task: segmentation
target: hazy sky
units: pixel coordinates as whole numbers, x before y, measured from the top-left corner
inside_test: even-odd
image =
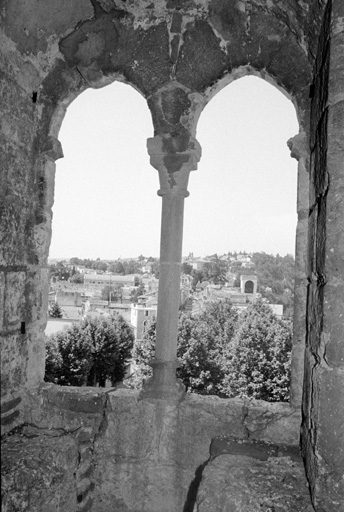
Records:
[[[196,256],[233,251],[262,251],[274,254],[294,253],[296,221],[296,199],[297,163],[290,156],[286,141],[299,131],[293,104],[274,87],[255,77],[245,77],[230,84],[217,94],[205,108],[198,123],[197,138],[202,147],[202,157],[197,171],[191,172],[189,183],[190,195],[185,201],[183,256],[191,252]],[[70,257],[112,259],[120,257],[159,256],[161,200],[156,193],[159,187],[158,172],[150,166],[146,146],[146,139],[154,135],[150,113],[143,97],[128,85],[116,82],[102,89],[85,91],[69,106],[59,134],[65,158],[57,161],[52,241],[50,251],[50,258],[66,258]]]

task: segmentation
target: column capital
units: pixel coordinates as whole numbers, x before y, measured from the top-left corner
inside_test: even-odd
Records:
[[[168,134],[164,136],[159,135],[152,138],[147,138],[147,147],[150,158],[150,164],[159,171],[160,189],[157,194],[161,196],[169,194],[180,195],[187,197],[189,195],[187,188],[190,171],[198,169],[196,168],[201,156],[201,146],[195,138],[189,137],[187,141],[185,138],[177,137]]]
[[[290,150],[291,157],[294,158],[298,161],[303,157],[306,157],[309,151],[308,145],[307,142],[307,136],[305,132],[301,132],[296,135],[288,140],[287,144]]]

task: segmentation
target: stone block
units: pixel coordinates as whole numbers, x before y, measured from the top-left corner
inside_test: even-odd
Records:
[[[183,52],[180,54],[176,68],[176,77],[179,82],[185,86],[193,90],[202,90],[207,84],[215,80],[222,75],[226,68],[225,54],[222,52],[217,39],[209,23],[205,21],[196,20],[194,24],[190,24],[184,34]]]
[[[119,390],[109,394],[109,401],[110,405],[107,417],[108,424],[105,432],[103,441],[104,445],[101,449],[116,459],[123,460],[127,458],[139,460],[144,459],[156,460],[158,456],[158,440],[159,434],[154,404],[147,401],[138,401],[138,392],[134,392],[125,390]]]
[[[103,456],[96,470],[96,485],[93,512],[107,512],[112,509],[121,512],[137,511],[146,512],[181,512],[184,508],[187,498],[188,489],[195,472],[170,465],[152,463],[148,461],[126,460],[118,460],[115,466],[110,457]]]
[[[7,397],[2,401],[1,406],[1,435],[4,435],[15,427],[19,424],[23,422],[23,412],[21,404],[22,400],[21,396],[16,396],[14,397]]]
[[[26,384],[28,388],[36,388],[43,382],[45,370],[45,344],[44,333],[39,331],[37,334],[37,324],[30,327],[28,327],[27,342],[27,355],[26,378]]]
[[[247,407],[244,421],[244,425],[249,435],[249,439],[275,443],[275,444],[294,445],[298,445],[299,441],[301,418],[301,413],[299,409],[290,407],[288,403],[271,403],[257,400],[255,401],[247,402],[246,407]]]
[[[0,333],[3,329],[4,324],[5,306],[4,308],[5,300],[5,274],[4,272],[0,272]]]
[[[5,303],[4,311],[5,327],[7,329],[19,329],[21,322],[26,320],[25,315],[25,305],[26,307],[25,298],[26,272],[22,271],[17,272],[11,272],[7,273],[6,278]]]
[[[75,413],[98,414],[102,415],[106,399],[106,394],[93,388],[84,389],[86,388],[68,387],[57,386],[48,390],[48,403],[61,410],[72,411]]]
[[[21,389],[25,385],[26,379],[26,373],[28,358],[28,351],[27,336],[16,333],[2,336],[1,352],[2,350],[1,365],[1,391],[3,396],[10,395]]]
[[[318,412],[317,441],[317,452],[319,455],[319,464],[323,470],[319,472],[320,475],[324,474],[324,468],[328,472],[330,464],[333,478],[336,472],[340,477],[344,477],[344,402],[343,398],[344,382],[344,373],[342,368],[329,371],[324,370],[318,372],[319,405]],[[331,480],[331,474],[326,475]],[[342,497],[344,504],[344,493]]]
[[[100,426],[104,420],[104,414],[107,402],[107,393],[105,388],[69,387],[58,386],[51,384],[41,383],[41,401],[40,405],[33,405],[33,420],[46,428],[58,429],[62,428],[68,431],[83,429],[89,430],[90,438],[99,431]],[[30,411],[27,411],[27,416],[30,417]]]
[[[301,461],[292,461],[290,457],[272,457],[266,460],[261,460],[243,455],[219,455],[204,468],[200,487],[197,494],[195,512],[256,512],[260,510],[273,510],[277,512],[312,512],[313,509],[303,468]]]
[[[43,435],[39,429],[28,429],[24,428],[4,439],[2,443],[2,465],[1,469],[2,485],[2,511],[6,512],[30,510],[38,512],[63,512],[76,510],[76,493],[74,473],[78,463],[78,456],[76,444],[72,437],[56,433],[51,435]]]

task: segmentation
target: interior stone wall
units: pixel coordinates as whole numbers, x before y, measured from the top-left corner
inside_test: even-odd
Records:
[[[344,115],[344,6],[342,2],[333,1],[328,3],[320,36],[312,92],[311,137],[311,192],[310,196],[308,276],[309,283],[308,316],[304,396],[303,405],[304,419],[302,427],[302,446],[308,475],[317,510],[343,510],[344,497],[344,444],[343,440],[344,422],[344,402],[343,398],[344,380],[344,354],[343,347],[344,331],[343,314],[344,290],[342,285],[344,274],[344,227],[343,222],[344,202],[344,152],[343,137]]]
[[[20,404],[23,420],[23,424],[4,440],[2,453],[4,458],[2,487],[3,497],[3,512],[26,510],[44,512],[51,510],[62,512],[78,510],[100,512],[112,510],[130,512],[169,512],[192,511],[203,472],[213,457],[214,451],[238,455],[243,453],[254,461],[274,457],[281,461],[301,461],[298,448],[299,438],[300,410],[290,408],[288,404],[188,395],[179,404],[161,400],[141,400],[137,391],[121,388],[117,390],[63,387],[46,384],[27,396],[26,404]],[[310,502],[305,477],[298,482],[298,493],[306,490],[308,506]]]
[[[254,73],[272,82],[288,94],[296,106],[301,128],[307,130],[308,108],[308,85],[311,79],[311,59],[307,53],[317,21],[307,21],[307,9],[297,2],[280,2],[274,6],[258,0],[247,5],[243,2],[227,1],[178,2],[132,3],[104,1],[86,1],[70,2],[57,10],[56,3],[51,0],[38,5],[34,0],[25,3],[5,0],[1,16],[2,112],[2,127],[4,183],[1,205],[3,234],[1,272],[3,311],[2,357],[3,399],[10,410],[24,388],[37,386],[44,376],[44,349],[43,332],[46,320],[48,279],[47,260],[51,234],[51,210],[54,192],[55,160],[62,156],[58,133],[67,105],[82,91],[91,86],[100,87],[116,79],[130,83],[145,96],[152,113],[155,135],[161,135],[165,152],[183,151],[196,131],[197,120],[204,106],[219,89],[232,80],[248,73]],[[13,410],[13,424],[8,413],[3,421],[14,426],[21,421],[17,411]]]
[[[291,98],[296,108],[301,131],[310,142],[312,191],[310,199],[308,325],[304,402],[303,451],[316,510],[331,512],[343,495],[340,485],[343,423],[342,407],[343,287],[343,64],[343,5],[341,1],[269,0],[168,0],[133,2],[117,0],[72,0],[68,2],[3,0],[0,17],[1,152],[1,219],[0,292],[2,433],[25,432],[25,453],[30,453],[44,428],[46,451],[50,443],[58,459],[56,478],[62,483],[59,491],[61,510],[73,509],[62,489],[75,489],[78,510],[89,510],[88,497],[99,489],[95,506],[102,512],[102,500],[117,499],[119,510],[137,510],[134,497],[117,494],[115,481],[131,473],[130,482],[135,482],[132,448],[124,434],[122,450],[113,448],[110,433],[120,437],[127,430],[146,443],[150,432],[140,430],[136,409],[159,424],[165,416],[167,437],[181,431],[173,428],[183,407],[191,407],[189,397],[178,413],[148,401],[137,404],[132,396],[117,400],[96,397],[85,401],[78,392],[71,401],[61,392],[40,392],[44,371],[44,330],[46,322],[48,283],[47,261],[51,234],[51,210],[54,194],[55,160],[62,156],[58,133],[66,107],[81,92],[89,87],[101,87],[116,79],[132,84],[145,98],[151,111],[155,134],[160,136],[165,154],[182,153],[196,134],[197,121],[204,107],[222,86],[247,73],[254,73],[272,82]],[[193,442],[212,425],[201,450],[202,458],[191,457],[192,464],[203,464],[208,440],[219,432],[216,421],[218,409],[210,407],[202,418],[202,431],[186,438]],[[181,456],[177,442],[172,440],[173,454],[157,451],[154,438],[151,455],[143,455],[138,464],[150,470],[153,482],[160,460]],[[183,489],[195,466],[174,473],[176,488]],[[88,464],[95,459],[105,473],[109,463],[115,480],[106,480]],[[56,408],[60,424],[48,424],[46,403]],[[47,491],[54,474],[40,471],[39,464],[36,469]],[[226,432],[240,432],[220,414]],[[282,416],[278,409],[268,415],[273,425]],[[36,496],[36,510],[45,499],[42,488]],[[70,451],[62,449],[64,435],[68,436]],[[108,416],[99,404],[110,403]],[[235,415],[227,403],[224,414]],[[200,411],[205,407],[199,403],[192,406]],[[189,412],[184,420],[193,422]],[[301,326],[305,314],[299,313]],[[106,458],[107,449],[113,458]]]

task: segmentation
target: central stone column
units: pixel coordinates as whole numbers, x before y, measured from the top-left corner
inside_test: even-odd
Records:
[[[160,267],[155,354],[155,359],[150,363],[153,369],[153,377],[147,381],[141,394],[141,398],[151,398],[175,400],[181,399],[184,393],[184,387],[181,381],[176,378],[176,370],[178,366],[177,353],[178,320],[180,300],[180,280],[182,252],[184,200],[189,194],[187,188],[190,171],[197,169],[197,164],[201,155],[201,148],[197,141],[191,137],[185,151],[171,152],[171,143],[160,136],[148,139],[147,144],[151,165],[159,171],[160,189],[157,194],[162,197],[162,212],[160,250]],[[168,145],[169,153],[163,150]]]

